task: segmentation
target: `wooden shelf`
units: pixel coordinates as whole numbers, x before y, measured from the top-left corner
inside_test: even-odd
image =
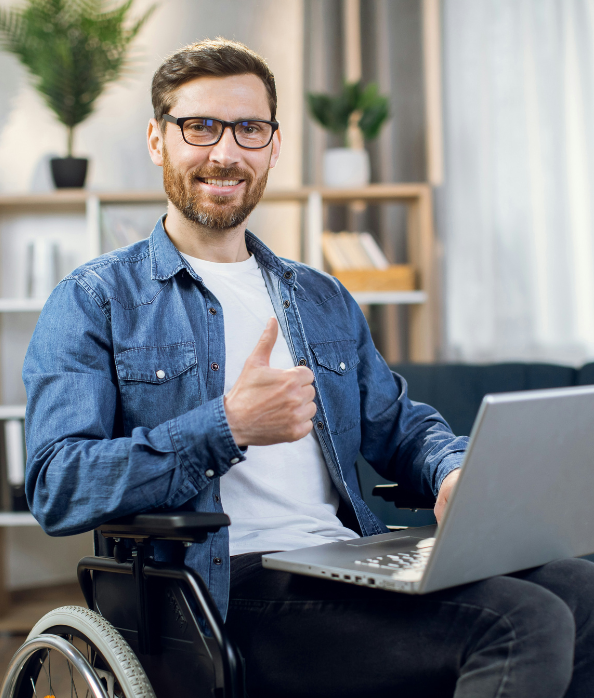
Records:
[[[42,309],[47,299],[0,298],[0,313],[23,312],[40,312]]]
[[[324,187],[303,187],[292,189],[270,189],[265,192],[262,200],[272,202],[306,202],[312,193],[318,193],[325,202],[346,203],[354,200],[377,201],[404,201],[411,200],[430,194],[430,186],[424,183],[403,183],[399,184],[372,184],[362,188],[348,188],[340,189]],[[117,192],[95,191],[83,189],[64,189],[51,192],[0,195],[0,207],[19,207],[78,206],[83,207],[89,198],[95,198],[102,204],[166,203],[166,197],[163,191],[130,190]]]

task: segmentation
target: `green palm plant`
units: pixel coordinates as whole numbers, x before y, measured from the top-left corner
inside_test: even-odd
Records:
[[[27,0],[22,5],[6,9],[0,8],[0,46],[18,57],[32,77],[35,86],[48,106],[67,130],[67,156],[72,157],[74,128],[92,114],[97,99],[107,85],[121,76],[127,65],[126,57],[130,44],[154,10],[155,4],[136,21],[127,22],[133,0],[118,4],[104,0]]]
[[[368,140],[374,139],[379,135],[382,126],[389,116],[389,99],[379,94],[379,89],[377,83],[370,83],[364,89],[360,82],[349,83],[345,81],[342,91],[337,95],[309,93],[307,97],[311,115],[324,128],[343,137],[349,147],[362,147],[361,135]]]

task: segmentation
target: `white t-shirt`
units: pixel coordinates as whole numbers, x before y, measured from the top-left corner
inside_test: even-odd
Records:
[[[355,532],[344,527],[336,515],[339,502],[339,495],[331,480],[316,436],[312,432],[298,442],[261,446],[249,446],[245,460],[233,466],[220,479],[221,498],[224,511],[231,517],[230,536],[230,554],[278,550],[288,550],[359,537]],[[255,258],[236,263],[215,263],[183,255],[222,306],[225,337],[225,394],[231,389],[242,371],[245,361],[254,349],[264,330],[268,319],[275,314],[265,283]],[[285,338],[280,329],[270,360],[271,367],[283,369],[293,368],[294,363]]]

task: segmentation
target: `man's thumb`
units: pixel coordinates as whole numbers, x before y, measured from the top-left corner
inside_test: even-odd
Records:
[[[264,331],[259,340],[250,357],[253,363],[268,366],[269,364],[271,353],[276,341],[278,333],[278,323],[275,317],[270,317]]]

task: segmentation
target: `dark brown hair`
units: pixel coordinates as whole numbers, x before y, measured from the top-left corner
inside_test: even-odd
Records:
[[[152,100],[155,117],[164,129],[166,123],[162,117],[169,112],[174,102],[174,93],[184,83],[199,77],[208,76],[223,77],[246,74],[254,74],[262,80],[267,90],[272,120],[276,118],[277,99],[274,76],[263,58],[242,43],[218,37],[213,40],[208,39],[183,47],[167,58],[155,72],[152,83]]]

